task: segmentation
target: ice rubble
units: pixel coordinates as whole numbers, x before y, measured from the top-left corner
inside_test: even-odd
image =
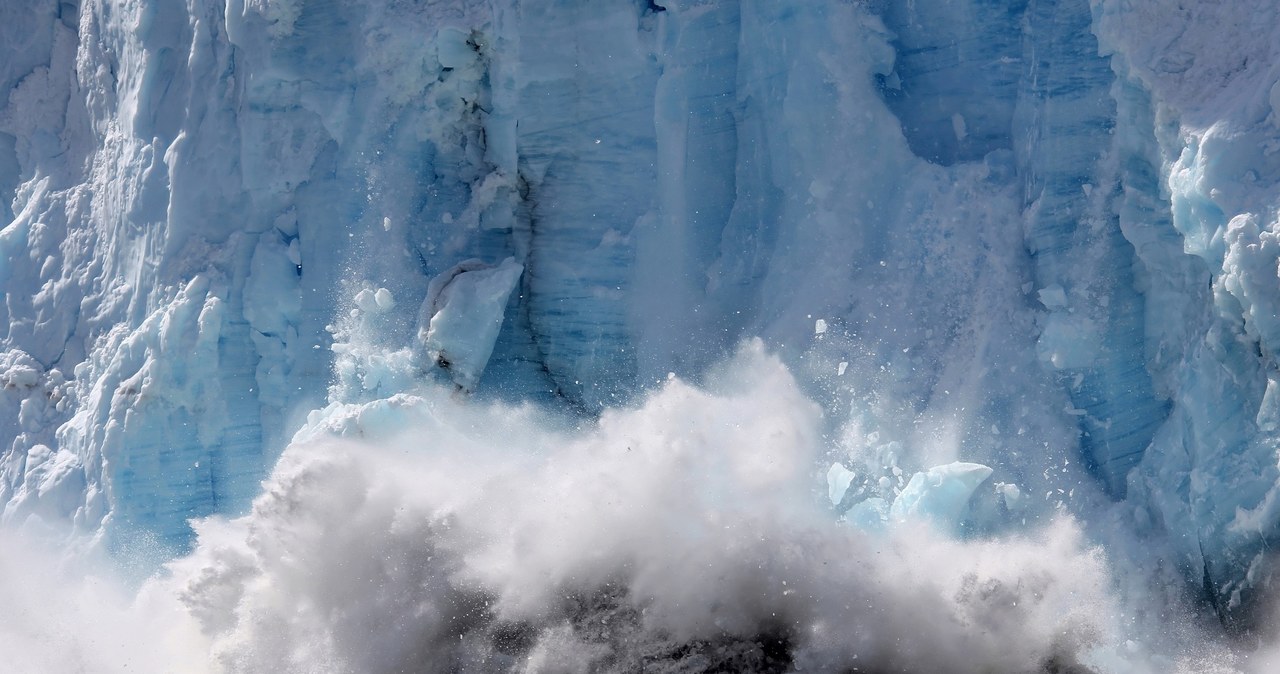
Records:
[[[474,390],[491,355],[502,324],[508,302],[525,268],[512,258],[508,258],[496,266],[489,266],[477,260],[463,262],[433,279],[429,286],[419,314],[416,339],[427,360],[446,370],[457,385],[468,392]],[[384,302],[377,303],[384,310]]]
[[[1136,535],[1170,548],[1182,575],[1228,619],[1246,618],[1280,524],[1277,391],[1280,74],[1274,2],[1169,4],[1100,0],[874,3],[754,0],[358,3],[245,0],[137,3],[89,1],[0,5],[0,284],[0,381],[0,493],[6,523],[98,536],[118,551],[152,538],[180,550],[193,540],[188,518],[242,511],[308,411],[385,400],[414,389],[442,353],[454,385],[486,395],[594,416],[675,375],[697,380],[743,337],[764,337],[823,406],[830,457],[854,475],[839,474],[845,519],[877,525],[939,465],[984,464],[1032,522],[1064,508],[1101,531],[1118,522],[1120,547]],[[936,475],[942,490],[958,503],[969,480]],[[467,259],[505,262],[488,269],[454,267]],[[954,525],[954,502],[936,511]]]
[[[890,507],[889,515],[894,518],[920,517],[929,519],[942,527],[956,529],[962,521],[969,502],[980,485],[992,475],[993,471],[990,467],[975,463],[954,462],[914,474]]]

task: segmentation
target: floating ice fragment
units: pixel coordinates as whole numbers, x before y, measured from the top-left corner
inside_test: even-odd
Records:
[[[817,319],[815,322],[815,334],[819,335],[823,334],[827,331],[828,327],[827,322],[823,319]]]
[[[374,294],[375,303],[380,312],[386,312],[391,310],[395,305],[395,301],[391,292],[385,288],[379,288]]]
[[[838,376],[843,376],[847,369],[848,363],[842,360],[838,365],[838,373],[837,371]]]

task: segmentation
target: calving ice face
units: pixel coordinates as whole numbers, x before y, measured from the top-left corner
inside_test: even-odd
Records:
[[[909,2],[734,0],[467,0],[328,3],[295,0],[84,1],[0,8],[0,589],[0,671],[683,671],[1264,672],[1273,667],[1272,570],[1277,523],[1276,275],[1280,202],[1280,9],[1268,0],[1171,6],[1153,1]]]

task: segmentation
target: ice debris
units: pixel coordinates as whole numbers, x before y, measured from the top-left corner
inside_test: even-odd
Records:
[[[979,463],[953,462],[931,468],[924,472],[916,472],[888,510],[890,518],[896,521],[916,518],[929,520],[940,527],[956,530],[964,519],[968,503],[978,487],[992,475],[993,469]]]
[[[828,496],[833,506],[838,506],[843,499],[856,474],[838,463],[834,463],[827,472]]]
[[[502,324],[508,300],[525,268],[511,257],[495,267],[477,260],[469,260],[456,265],[431,281],[419,315],[417,342],[418,350],[432,363],[446,371],[458,386],[467,391],[474,389],[491,355]]]

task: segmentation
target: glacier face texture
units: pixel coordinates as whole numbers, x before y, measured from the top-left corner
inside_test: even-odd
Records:
[[[192,545],[191,518],[244,513],[294,432],[323,426],[323,410],[384,400],[426,384],[455,387],[477,400],[523,401],[587,419],[639,399],[673,375],[697,382],[744,339],[762,338],[821,406],[829,457],[846,471],[836,510],[878,527],[913,475],[960,460],[993,470],[960,530],[990,533],[1061,509],[1157,550],[1228,624],[1249,624],[1280,530],[1280,8],[1268,0],[1214,3],[1101,0],[854,2],[846,0],[394,0],[377,4],[304,0],[80,1],[0,5],[0,330],[0,500],[6,525],[96,540],[111,550],[154,549],[158,562]]]

